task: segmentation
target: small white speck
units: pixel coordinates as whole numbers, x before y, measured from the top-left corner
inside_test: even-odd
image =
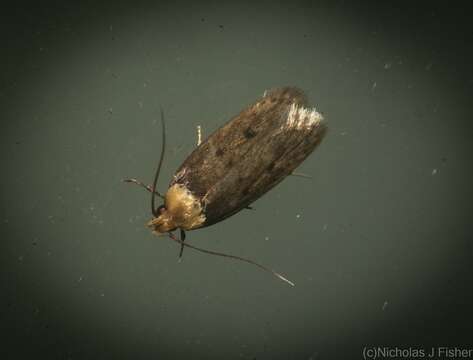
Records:
[[[387,308],[388,304],[388,301],[384,301],[383,305],[382,306],[382,311],[383,311]]]
[[[84,279],[83,278],[81,275],[78,279],[78,282],[80,282]]]
[[[388,62],[384,64],[384,69],[386,69],[386,70],[391,68],[392,67],[392,63]]]
[[[302,215],[298,214],[297,213],[296,218],[300,218],[301,216]]]
[[[434,169],[433,169],[431,174],[434,175],[436,175],[438,171],[436,168]]]
[[[326,231],[328,227],[328,224],[324,224],[322,231]]]
[[[269,239],[269,236],[267,236],[263,239],[265,239],[265,241],[269,241],[270,237]]]
[[[374,91],[377,86],[377,82],[373,82],[371,89],[372,90]]]
[[[100,296],[103,297],[106,295],[103,293],[101,293]]]

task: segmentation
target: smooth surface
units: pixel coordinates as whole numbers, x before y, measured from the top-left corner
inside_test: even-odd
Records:
[[[355,7],[344,3],[311,5],[276,2],[222,4],[178,2],[171,4],[27,6],[2,12],[1,102],[1,276],[2,358],[97,359],[113,358],[270,359],[362,358],[363,346],[426,348],[451,345],[472,349],[471,272],[472,154],[471,97],[472,88],[470,20],[465,10],[429,4],[415,8],[392,5]],[[290,177],[254,205],[255,211],[245,211],[213,227],[187,233],[187,239],[198,246],[251,258],[281,272],[297,284],[294,288],[245,263],[199,254],[186,249],[182,263],[177,262],[179,247],[167,239],[154,237],[144,225],[150,218],[150,198],[144,190],[120,180],[131,176],[151,184],[160,149],[159,107],[163,106],[167,122],[167,156],[158,187],[164,191],[174,171],[196,145],[196,127],[201,124],[204,137],[269,88],[282,85],[295,85],[305,89],[312,104],[326,116],[330,131],[319,149],[298,169],[314,178]]]

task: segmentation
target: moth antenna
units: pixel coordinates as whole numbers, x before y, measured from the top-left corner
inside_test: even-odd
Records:
[[[152,191],[151,187],[138,180],[133,178],[128,178],[130,179],[124,179],[121,181],[128,183],[132,183],[142,187],[149,192],[152,193]],[[155,191],[155,194],[163,199],[164,199],[164,196],[157,191]]]
[[[176,242],[183,246],[191,248],[197,251],[213,255],[230,258],[249,263],[254,265],[270,273],[279,279],[287,283],[292,286],[296,285],[282,275],[273,270],[266,267],[249,259],[233,255],[218,252],[204,249],[191,245],[177,238],[173,234],[169,232],[168,234],[171,239]]]
[[[156,191],[157,180],[158,180],[162,164],[164,159],[165,151],[166,138],[165,135],[165,123],[163,110],[164,109],[160,108],[161,119],[162,129],[162,142],[161,153],[159,162],[155,175],[153,182],[152,188],[151,203],[151,209],[154,216],[159,216],[158,210],[157,209],[155,205]]]

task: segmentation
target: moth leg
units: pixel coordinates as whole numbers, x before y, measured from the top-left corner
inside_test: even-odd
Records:
[[[142,187],[151,193],[153,192],[151,187],[150,186],[145,184],[138,180],[133,178],[129,178],[131,179],[123,179],[123,182],[132,183],[133,183]],[[165,198],[157,191],[155,191],[155,194],[162,198]]]
[[[179,256],[179,260],[180,262],[183,254],[184,247],[184,243],[186,236],[185,231],[182,229],[180,229],[180,240],[182,241],[181,244]]]
[[[201,126],[199,125],[197,125],[197,145],[198,147],[201,143],[202,137]]]
[[[293,172],[289,175],[296,176],[306,178],[312,179],[311,178],[313,177],[309,175],[308,174],[296,172]]]

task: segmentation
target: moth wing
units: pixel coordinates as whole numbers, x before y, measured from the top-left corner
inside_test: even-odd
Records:
[[[211,135],[188,157],[178,170],[172,183],[181,183],[201,199],[204,206],[206,220],[203,226],[207,226],[220,221],[236,213],[253,202],[280,182],[294,170],[315,148],[323,138],[326,128],[321,115],[313,109],[306,108],[306,98],[301,90],[290,87],[271,90],[254,104],[248,107]]]

